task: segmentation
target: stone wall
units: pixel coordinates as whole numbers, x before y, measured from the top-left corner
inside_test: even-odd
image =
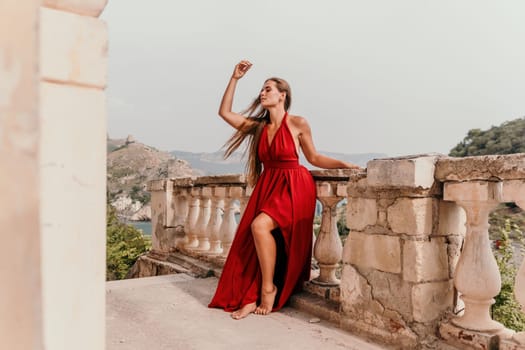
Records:
[[[366,177],[349,182],[348,191],[347,226],[351,230],[343,251],[343,267],[341,289],[341,311],[343,315],[342,325],[357,332],[380,337],[386,342],[398,344],[410,348],[422,343],[435,341],[433,335],[440,321],[454,308],[453,275],[463,236],[465,232],[463,211],[456,204],[443,201],[441,185],[434,180],[434,171],[438,156],[424,156],[426,157],[375,160],[368,163]]]

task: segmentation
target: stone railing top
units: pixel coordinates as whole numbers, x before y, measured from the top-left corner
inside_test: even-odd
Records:
[[[476,180],[495,181],[517,179],[525,179],[525,153],[517,153],[519,154],[478,156],[458,158],[452,157],[440,157],[436,164],[435,178],[441,182],[450,181],[472,181]]]
[[[154,191],[166,191],[168,187],[166,186],[171,186],[171,182],[169,180],[165,179],[159,179],[157,180],[151,180],[147,182],[147,188],[146,186],[147,191],[151,192]]]
[[[391,190],[400,191],[410,196],[419,195],[433,195],[441,193],[439,182],[493,181],[525,179],[525,153],[505,155],[493,155],[457,158],[434,154],[430,154],[393,158],[375,159],[368,162],[366,169],[338,169],[314,170],[310,171],[315,181],[348,182],[350,195],[362,195],[369,192]],[[221,175],[153,180],[148,183],[148,190],[153,191],[171,190],[175,187],[232,186],[247,186],[246,176],[242,174]]]
[[[198,177],[194,179],[194,186],[219,185],[234,185],[232,186],[246,185],[246,178],[244,174],[230,174],[226,175],[204,176]]]
[[[310,171],[315,181],[348,181],[349,179],[358,177],[359,178],[366,177],[366,170],[350,169],[326,169],[324,170],[312,170]]]
[[[107,4],[108,0],[42,0],[42,6],[54,9],[66,11],[82,15],[94,17],[98,17],[102,12]]]
[[[172,178],[170,179],[173,184],[174,187],[192,187],[196,178],[189,177],[186,177],[182,178]]]
[[[392,158],[376,159],[372,160],[367,163],[367,186],[381,188],[402,188],[425,189],[431,189],[435,183],[434,175],[436,162],[443,155],[437,154],[422,154]]]

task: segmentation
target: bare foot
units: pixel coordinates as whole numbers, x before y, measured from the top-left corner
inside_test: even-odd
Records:
[[[255,314],[262,315],[268,315],[272,311],[275,299],[277,292],[277,287],[273,284],[273,289],[269,291],[265,291],[263,288],[261,291],[261,303],[257,308],[256,307]]]
[[[239,320],[246,317],[247,316],[251,313],[253,313],[256,309],[256,302],[252,302],[254,303],[247,304],[235,311],[231,314],[231,317],[236,320]]]

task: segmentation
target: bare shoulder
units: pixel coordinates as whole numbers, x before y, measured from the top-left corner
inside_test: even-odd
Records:
[[[291,115],[290,116],[289,114],[288,119],[291,125],[299,130],[303,130],[309,128],[309,125],[307,119],[301,116]]]

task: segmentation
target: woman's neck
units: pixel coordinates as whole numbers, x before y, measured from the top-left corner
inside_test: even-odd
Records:
[[[272,124],[280,125],[283,119],[286,112],[284,108],[284,106],[275,106],[277,107],[272,107],[268,109],[270,121],[271,125]]]

